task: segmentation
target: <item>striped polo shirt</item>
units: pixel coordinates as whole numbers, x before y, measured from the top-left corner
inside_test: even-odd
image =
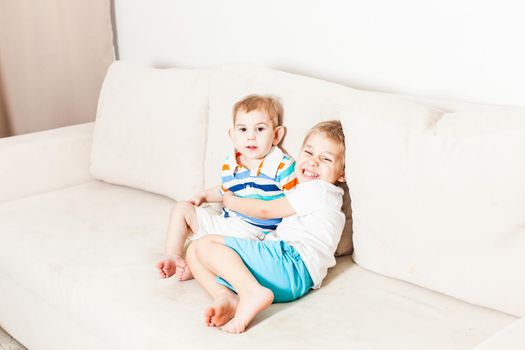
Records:
[[[278,147],[274,146],[256,169],[250,170],[239,164],[238,158],[241,153],[236,153],[229,156],[224,161],[221,174],[222,178],[221,194],[227,191],[231,191],[237,196],[243,198],[251,198],[263,200],[273,200],[284,196],[283,192],[291,189],[297,184],[297,180],[295,176],[295,161]],[[225,218],[234,216],[239,217],[250,224],[258,227],[263,231],[274,231],[283,218],[261,219],[247,216],[224,207],[223,212]]]

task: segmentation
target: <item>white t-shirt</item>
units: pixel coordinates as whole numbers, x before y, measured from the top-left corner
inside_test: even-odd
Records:
[[[294,189],[285,194],[287,199],[296,212],[296,214],[283,219],[272,236],[266,238],[283,240],[292,246],[298,251],[310,274],[314,284],[313,288],[319,288],[327,273],[328,269],[336,264],[334,254],[340,240],[345,221],[345,215],[341,212],[343,189],[324,181],[317,180],[298,184]]]

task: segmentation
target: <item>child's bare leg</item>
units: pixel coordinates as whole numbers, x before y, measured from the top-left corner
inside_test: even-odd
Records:
[[[234,317],[238,302],[238,296],[225,286],[217,283],[215,274],[202,265],[198,259],[196,253],[200,240],[198,240],[193,242],[188,248],[186,256],[187,261],[196,279],[211,297],[212,297],[213,301],[212,305],[205,310],[205,324],[208,326],[222,326]]]
[[[239,303],[235,311],[234,317],[221,328],[229,333],[239,333],[243,332],[256,315],[256,314],[270,306],[273,301],[274,296],[272,291],[260,285],[244,264],[238,254],[232,249],[224,245],[224,236],[209,235],[199,240],[197,248],[195,252],[197,259],[211,274],[220,276],[229,282],[235,289],[239,297]]]
[[[173,275],[181,281],[193,278],[190,270],[184,258],[184,244],[190,232],[197,232],[199,227],[195,208],[190,202],[177,202],[171,212],[167,233],[165,247],[165,258],[158,262],[156,266],[162,278],[166,278]]]

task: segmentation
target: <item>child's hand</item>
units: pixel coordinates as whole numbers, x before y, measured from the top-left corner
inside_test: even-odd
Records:
[[[206,203],[206,197],[201,193],[194,196],[189,200],[193,205],[198,207],[199,206],[204,203]]]

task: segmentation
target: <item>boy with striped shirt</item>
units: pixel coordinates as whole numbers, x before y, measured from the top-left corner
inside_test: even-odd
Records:
[[[242,198],[251,198],[265,200],[271,200],[280,198],[284,196],[283,190],[289,190],[295,186],[296,182],[294,172],[295,168],[295,164],[292,158],[281,151],[277,146],[273,146],[270,151],[262,161],[256,170],[251,170],[243,166],[239,160],[242,156],[241,152],[237,152],[233,155],[227,157],[222,167],[222,185],[220,188],[221,194],[230,191]],[[224,207],[223,212],[224,218],[234,217],[238,217],[254,226],[258,227],[260,230],[252,232],[259,240],[263,240],[267,233],[274,230],[282,219],[280,218],[272,218],[263,220],[247,216]]]
[[[295,176],[295,161],[277,146],[283,138],[285,131],[281,125],[282,115],[282,106],[275,98],[267,96],[250,95],[235,104],[233,110],[233,128],[228,131],[235,149],[233,154],[228,156],[222,166],[222,184],[199,193],[187,202],[178,202],[172,210],[167,234],[164,259],[155,264],[162,278],[173,276],[180,280],[185,280],[193,277],[183,257],[183,251],[186,238],[196,239],[208,234],[216,234],[262,241],[268,233],[273,232],[282,219],[278,218],[259,219],[225,208],[222,215],[212,215],[199,206],[207,202],[222,202],[223,193],[230,191],[238,197],[265,200],[274,200],[284,196],[284,192],[293,188],[297,183]]]

